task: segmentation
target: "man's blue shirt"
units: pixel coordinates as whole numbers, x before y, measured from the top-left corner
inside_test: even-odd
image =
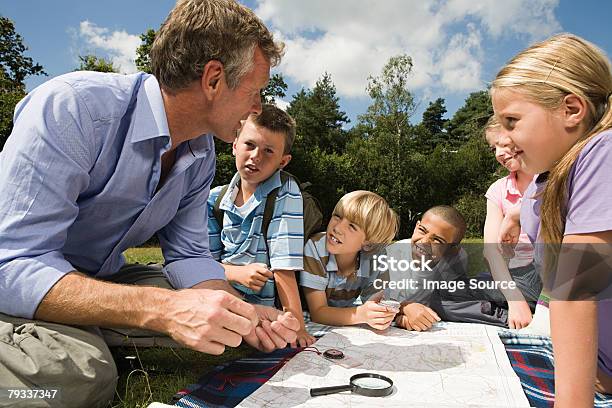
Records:
[[[161,156],[172,146],[162,97],[157,80],[152,76],[142,73],[127,75],[79,72],[56,77],[37,88],[16,106],[13,131],[0,155],[0,312],[30,318],[50,288],[67,273],[76,270],[104,279],[117,272],[125,262],[122,252],[145,241],[157,232],[166,263],[164,271],[175,288],[185,288],[210,279],[225,279],[223,269],[211,256],[208,246],[206,202],[215,169],[214,143],[211,135],[203,135],[177,147],[175,163],[162,187],[156,192],[161,173]]]

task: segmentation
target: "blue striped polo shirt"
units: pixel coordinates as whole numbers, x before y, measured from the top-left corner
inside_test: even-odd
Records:
[[[379,275],[373,272],[371,266],[371,257],[361,253],[358,270],[353,275],[346,277],[338,274],[338,267],[334,255],[328,252],[326,246],[326,233],[322,232],[313,235],[306,244],[304,250],[304,269],[300,274],[299,284],[304,287],[326,292],[328,306],[335,307],[350,307],[355,306],[355,302],[360,296],[363,303],[376,291],[372,290],[374,281]]]
[[[212,257],[219,261],[235,265],[246,265],[252,263],[263,263],[268,265],[272,271],[279,270],[303,270],[303,203],[299,186],[291,177],[281,186],[280,169],[265,181],[259,184],[253,196],[239,209],[234,202],[239,190],[240,175],[236,173],[219,205],[224,212],[222,231],[214,216],[214,205],[223,187],[219,186],[211,190],[208,200],[208,222],[209,244]],[[274,306],[274,281],[272,277],[258,293],[240,284],[232,282],[233,287],[244,294],[247,301],[251,303]],[[262,223],[267,197],[271,191],[279,187],[272,218],[268,230],[268,255],[262,232]]]

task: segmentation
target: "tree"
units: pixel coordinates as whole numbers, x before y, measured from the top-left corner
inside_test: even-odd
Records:
[[[79,56],[80,64],[78,68],[74,71],[86,71],[109,72],[116,73],[120,71],[114,66],[113,62],[100,57],[95,56],[90,54],[91,55]]]
[[[149,29],[145,32],[139,36],[142,41],[141,45],[137,48],[136,53],[137,56],[135,60],[136,67],[141,71],[148,73],[152,73],[151,69],[150,56],[150,51],[155,38],[156,33],[154,29]]]
[[[24,81],[27,76],[34,75],[47,75],[40,64],[35,64],[31,58],[24,55],[27,48],[23,43],[23,39],[15,30],[14,24],[10,19],[0,16],[0,68],[2,72],[1,79],[1,89],[4,91],[18,88],[24,90]]]
[[[359,117],[360,121],[372,127],[382,128],[399,136],[406,133],[409,126],[409,120],[416,110],[416,106],[413,95],[408,88],[409,79],[413,66],[412,58],[407,55],[401,55],[390,58],[383,68],[381,75],[377,77],[369,77],[366,89],[372,101],[365,114]]]
[[[483,89],[482,91],[471,93],[466,100],[464,104],[453,116],[449,121],[447,127],[451,143],[462,143],[468,140],[476,129],[480,130],[485,124],[488,119],[493,113],[489,92]]]
[[[33,75],[47,75],[40,64],[33,62],[32,58],[25,56],[24,53],[28,48],[23,44],[23,38],[15,31],[14,23],[10,19],[0,16],[0,150],[2,149],[12,130],[13,124],[13,113],[15,105],[26,95],[24,81],[26,77]]]
[[[305,149],[311,149],[316,146],[325,152],[342,152],[346,143],[346,133],[342,129],[343,125],[350,122],[344,111],[340,111],[339,98],[336,94],[336,89],[331,77],[327,72],[316,83],[312,90],[303,89],[293,96],[287,111],[296,121],[299,138],[299,147]]]
[[[261,95],[263,103],[270,103],[274,104],[277,97],[281,98],[285,97],[288,86],[284,80],[283,76],[280,74],[274,74],[270,79],[267,86],[261,91]]]
[[[445,128],[448,121],[442,117],[447,112],[443,98],[439,98],[432,102],[431,102],[423,114],[422,121],[414,130],[415,148],[424,153],[426,152],[430,152],[439,144],[447,141],[447,135]]]

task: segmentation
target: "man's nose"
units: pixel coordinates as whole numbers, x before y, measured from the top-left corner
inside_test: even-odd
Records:
[[[253,105],[251,108],[251,113],[257,115],[261,114],[262,110],[262,105],[261,96],[262,95],[258,94],[255,97]]]

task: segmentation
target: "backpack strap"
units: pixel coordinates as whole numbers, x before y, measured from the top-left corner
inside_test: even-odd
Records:
[[[221,231],[222,229],[223,231],[223,220],[224,210],[220,209],[220,205],[222,200],[228,189],[229,185],[230,184],[225,184],[222,188],[220,192],[215,201],[215,203],[213,209],[213,213],[214,217],[216,220]]]

